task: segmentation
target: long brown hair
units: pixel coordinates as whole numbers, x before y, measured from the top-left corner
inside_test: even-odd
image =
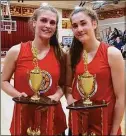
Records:
[[[71,62],[71,67],[74,74],[76,66],[78,64],[81,58],[81,55],[83,50],[83,46],[81,42],[75,37],[73,39],[72,45],[70,50]],[[81,7],[77,9],[76,9],[71,13],[70,18],[71,23],[72,21],[71,19],[73,15],[79,13],[79,12],[83,12],[84,13],[90,17],[92,21],[96,21],[98,26],[98,18],[96,12],[89,8],[85,7],[81,8]],[[99,41],[99,32],[98,27],[97,27],[94,32],[95,32],[95,36]]]
[[[41,6],[37,9],[35,10],[32,16],[29,20],[29,24],[33,32],[34,32],[35,27],[34,29],[33,26],[33,21],[37,21],[39,15],[43,12],[48,10],[56,14],[57,19],[56,26],[57,24],[56,29],[56,30],[52,37],[50,39],[50,46],[53,46],[55,57],[56,55],[56,58],[60,64],[60,70],[61,72],[59,73],[62,73],[63,69],[61,68],[63,68],[63,64],[65,64],[64,60],[65,62],[63,55],[64,55],[61,49],[58,41],[58,37],[57,33],[59,18],[58,13],[56,9],[48,5],[46,6]],[[62,78],[62,75],[59,77]],[[63,84],[62,82],[61,84]]]

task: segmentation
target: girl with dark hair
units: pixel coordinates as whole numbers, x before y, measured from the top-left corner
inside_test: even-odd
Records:
[[[42,6],[35,10],[30,20],[30,23],[33,27],[34,32],[35,36],[33,41],[30,41],[13,46],[8,52],[7,57],[6,55],[2,76],[2,89],[9,95],[13,97],[32,96],[34,93],[29,85],[28,79],[29,73],[34,67],[33,61],[35,52],[37,57],[37,63],[40,69],[45,71],[46,77],[48,81],[45,80],[46,84],[48,84],[48,91],[46,91],[44,95],[58,102],[63,95],[63,89],[65,78],[65,57],[59,46],[57,38],[58,12],[53,7],[47,6]],[[58,135],[65,131],[66,127],[66,120],[65,115],[61,106],[60,102],[54,107],[53,111],[49,108],[38,107],[37,105],[25,105],[15,104],[14,108],[13,117],[10,130],[12,135],[49,135],[53,134],[54,135]],[[11,86],[10,81],[11,77],[14,72],[14,87]],[[54,112],[54,116],[51,117],[51,112]],[[41,112],[35,113],[38,109]],[[54,121],[50,122],[50,120],[51,119]]]
[[[74,34],[74,39],[70,51],[67,55],[66,84],[66,96],[68,105],[76,101],[81,99],[82,97],[79,92],[78,83],[78,76],[83,75],[86,71],[85,63],[87,63],[87,67],[90,74],[92,74],[95,78],[95,86],[96,92],[90,99],[93,101],[101,101],[105,100],[108,104],[109,103],[105,114],[108,116],[103,116],[101,108],[97,109],[82,111],[84,110],[78,111],[70,111],[69,126],[71,130],[73,135],[79,135],[80,133],[84,135],[121,135],[120,125],[124,112],[124,96],[125,98],[124,91],[124,62],[121,54],[119,50],[114,47],[112,47],[107,44],[103,42],[100,42],[99,38],[98,29],[98,19],[96,13],[92,9],[84,7],[85,8],[79,8],[74,10],[71,14],[70,18],[72,26],[72,30]],[[87,53],[88,63],[87,61],[85,62],[83,57],[84,49]],[[104,123],[108,123],[107,128],[109,130],[105,132]]]

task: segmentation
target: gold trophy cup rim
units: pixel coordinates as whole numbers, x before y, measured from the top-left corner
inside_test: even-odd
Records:
[[[48,92],[52,84],[52,77],[50,73],[45,70],[41,70],[41,74],[44,73],[46,73],[50,79],[50,83],[48,87],[47,88],[47,89],[43,90],[42,91],[40,86],[39,92],[42,94]],[[33,93],[34,91],[31,85],[31,81],[29,77],[29,82],[30,88],[32,89]],[[29,72],[33,73],[35,72],[31,71]]]
[[[94,85],[92,93],[88,95],[90,99],[97,91],[97,83],[95,79],[95,75],[94,77],[94,84],[93,82]],[[80,89],[79,85],[78,80],[80,80],[78,77],[77,82],[77,89],[79,93],[83,98],[87,98],[85,94],[83,92],[85,91],[80,91],[84,88],[81,87]]]
[[[29,81],[29,85],[32,90],[34,93],[32,97],[30,99],[34,101],[36,101],[40,100],[40,93],[39,88],[40,90],[41,83],[43,79],[41,72],[41,69],[40,68],[36,68],[30,71]],[[39,78],[38,76],[39,74]]]

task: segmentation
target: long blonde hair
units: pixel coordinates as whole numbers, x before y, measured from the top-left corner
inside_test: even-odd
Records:
[[[60,74],[59,85],[61,86],[63,85],[65,81],[64,77],[65,73],[64,70],[65,72],[64,66],[65,62],[64,57],[64,55],[61,49],[60,48],[60,47],[57,36],[58,23],[59,19],[58,13],[56,9],[49,5],[45,6],[40,6],[39,8],[35,10],[32,16],[29,21],[29,24],[32,29],[33,33],[35,28],[33,28],[33,21],[37,21],[38,18],[41,13],[43,12],[44,15],[44,11],[50,11],[56,14],[57,19],[56,26],[56,30],[52,37],[50,39],[50,46],[53,46],[55,57],[56,55],[56,58],[60,64]]]

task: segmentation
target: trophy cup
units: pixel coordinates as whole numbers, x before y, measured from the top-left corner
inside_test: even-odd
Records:
[[[38,65],[38,57],[37,59],[38,52],[37,48],[33,46],[32,49],[33,59],[34,69],[30,71],[29,78],[29,84],[34,93],[34,95],[30,98],[32,102],[33,101],[40,102],[40,92],[43,93],[47,92],[49,89],[52,83],[52,79],[50,74],[46,71],[45,70],[41,70]],[[44,96],[43,99],[44,101]],[[42,98],[41,99],[42,101]]]
[[[86,99],[86,100],[83,101],[83,104],[88,105],[92,105],[92,102],[89,98],[95,94],[97,90],[95,87],[96,87],[95,82],[95,76],[93,76],[93,75],[89,73],[87,66],[88,62],[88,58],[87,53],[84,49],[83,57],[84,61],[85,71],[82,75],[78,76],[78,88],[79,92],[82,96],[82,97]]]
[[[94,96],[95,90],[94,92],[95,89],[94,88],[95,84],[94,86],[95,82],[94,80],[95,80],[94,76],[89,73],[88,74],[88,70],[87,72],[80,76],[78,76],[78,82],[79,86],[78,84],[79,90],[79,91],[82,95],[84,99],[85,98],[87,99],[83,101],[83,104],[88,105],[92,105],[92,101],[89,99],[93,94]]]
[[[31,100],[35,101],[40,99],[39,93],[40,95],[39,90],[42,82],[43,76],[42,78],[42,73],[39,67],[35,67],[34,69],[30,71],[30,75],[29,82],[30,86],[34,92],[34,94],[31,98]]]

